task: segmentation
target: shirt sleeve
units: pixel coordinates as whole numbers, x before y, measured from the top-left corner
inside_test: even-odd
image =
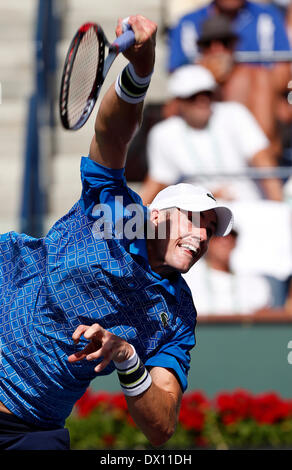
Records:
[[[115,194],[121,192],[126,185],[124,174],[124,169],[111,169],[101,165],[87,157],[82,157],[81,162],[81,173],[82,191],[80,203],[85,214],[91,216],[94,205],[98,203],[107,203],[107,197],[108,193]]]
[[[157,182],[168,185],[177,183],[181,177],[181,173],[172,156],[174,149],[171,149],[172,144],[170,140],[171,138],[170,132],[164,127],[167,122],[165,121],[158,124],[151,129],[148,136],[147,145],[148,173],[150,178]]]
[[[97,204],[107,204],[111,206],[114,211],[115,205],[115,197],[122,197],[122,205],[125,206],[134,203],[142,206],[142,202],[140,196],[128,187],[125,176],[125,169],[112,169],[104,166],[94,161],[88,157],[82,157],[81,162],[81,170],[82,192],[80,202],[82,208],[86,215],[91,216],[93,207]]]
[[[183,392],[186,390],[188,384],[187,379],[190,366],[190,351],[195,345],[195,332],[191,325],[186,326],[182,326],[174,335],[169,342],[163,345],[156,354],[146,361],[145,365],[149,367],[159,367],[168,368],[173,371],[179,382]]]
[[[268,147],[270,143],[268,139],[253,115],[244,105],[235,102],[230,104],[233,108],[233,112],[234,118],[231,123],[234,137],[235,138],[240,151],[248,162],[251,162],[253,157],[260,151]]]

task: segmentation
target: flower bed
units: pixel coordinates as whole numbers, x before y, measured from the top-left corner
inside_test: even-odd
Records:
[[[199,447],[218,449],[241,448],[283,448],[292,447],[292,400],[285,400],[273,392],[258,395],[254,395],[244,390],[236,390],[232,392],[221,392],[211,400],[203,393],[199,391],[194,391],[187,393],[183,396],[177,429],[174,435],[163,448],[172,449],[189,449]],[[111,394],[104,392],[94,393],[89,389],[77,403],[66,423],[71,435],[71,445],[73,449],[145,449],[151,447],[144,435],[137,428],[128,412],[126,401],[122,393]]]

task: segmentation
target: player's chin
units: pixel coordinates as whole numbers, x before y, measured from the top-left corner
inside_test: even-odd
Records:
[[[195,263],[194,261],[193,263],[183,266],[180,267],[180,269],[178,269],[181,274],[185,274],[192,268]]]
[[[193,266],[196,262],[198,260],[194,257],[185,259],[177,260],[176,261],[176,269],[182,274],[184,274],[188,272]]]

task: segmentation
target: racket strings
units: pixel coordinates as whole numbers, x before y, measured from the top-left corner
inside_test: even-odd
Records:
[[[98,38],[94,29],[95,28],[90,28],[83,36],[79,45],[75,58],[71,74],[68,101],[68,123],[73,127],[79,120],[91,104],[92,93],[94,88],[98,68],[100,51]]]

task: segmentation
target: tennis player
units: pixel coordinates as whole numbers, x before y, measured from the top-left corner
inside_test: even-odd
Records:
[[[166,188],[156,196],[150,209],[143,208],[140,197],[126,185],[124,170],[127,147],[141,119],[143,101],[150,82],[154,64],[156,24],[140,15],[130,17],[128,21],[135,33],[136,43],[126,54],[129,63],[102,100],[95,123],[95,130],[88,157],[81,157],[82,196],[66,216],[58,221],[44,238],[38,239],[12,232],[0,236],[0,328],[1,350],[0,373],[0,449],[69,449],[69,436],[64,424],[74,405],[96,376],[117,372],[132,417],[153,445],[158,446],[167,441],[175,430],[182,394],[186,390],[191,350],[195,344],[196,313],[189,288],[181,277],[206,251],[212,234],[225,236],[231,230],[232,214],[228,208],[218,206],[212,195],[205,189],[183,184]],[[121,35],[122,27],[119,20],[116,34]]]

